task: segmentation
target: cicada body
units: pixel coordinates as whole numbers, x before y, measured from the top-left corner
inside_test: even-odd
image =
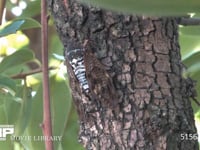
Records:
[[[72,83],[74,84],[78,83],[80,88],[84,94],[90,98],[92,100],[98,100],[102,105],[107,106],[112,106],[115,104],[116,100],[116,96],[115,88],[113,84],[112,79],[108,73],[105,68],[92,52],[89,47],[85,47],[75,46],[75,43],[73,46],[69,46],[69,47],[65,52],[65,57],[67,62],[68,60],[68,65],[66,66],[70,67],[68,70],[71,78],[75,78],[73,79],[77,81]],[[77,85],[70,85],[75,87]]]

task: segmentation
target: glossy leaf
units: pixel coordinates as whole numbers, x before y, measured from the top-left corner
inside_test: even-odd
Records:
[[[14,21],[7,25],[1,29],[0,30],[0,37],[15,33],[18,29],[19,30],[22,25],[25,21],[26,20],[18,20]]]
[[[199,12],[200,5],[200,1],[198,0],[189,0],[191,1],[185,0],[168,0],[164,1],[158,0],[124,0],[80,0],[83,2],[88,3],[108,9],[113,10],[120,12],[122,12],[134,14],[140,14],[161,16],[166,15],[185,15],[188,13],[195,12]]]
[[[32,60],[33,60],[34,56],[33,52],[29,50],[21,50],[17,51],[11,55],[8,56],[4,58],[0,64],[0,73],[12,68],[18,66],[16,65],[20,65]]]
[[[31,18],[18,18],[8,23],[8,25],[6,25],[0,29],[0,37],[9,35],[10,34],[16,33],[19,30],[23,30],[32,28],[36,28],[41,27],[40,23],[37,21]]]
[[[199,52],[195,52],[188,57],[186,58],[188,59],[184,59],[183,62],[187,67],[189,67],[193,66],[197,64],[197,67],[200,62],[199,59],[200,61],[200,50]]]
[[[55,53],[53,53],[53,56],[58,60],[64,61],[65,59],[63,55],[59,55]]]
[[[197,36],[190,36],[182,34],[180,34],[179,42],[180,42],[181,51],[182,59],[183,61],[187,59],[191,56],[199,51],[200,51],[200,38]]]

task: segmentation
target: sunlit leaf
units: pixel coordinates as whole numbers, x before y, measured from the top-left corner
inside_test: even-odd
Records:
[[[196,63],[195,63],[189,67],[188,67],[184,73],[185,74],[187,75],[185,76],[189,75],[190,76],[197,73],[198,72],[200,72],[200,62]]]
[[[180,34],[179,43],[180,41],[181,50],[182,60],[184,61],[191,56],[199,51],[200,51],[200,38],[197,36],[191,36],[183,34]]]
[[[18,20],[14,21],[7,25],[1,29],[0,30],[0,37],[15,33],[18,29],[19,31],[19,29],[25,21],[26,20]]]
[[[66,60],[65,59],[63,55],[59,55],[55,53],[53,53],[53,55],[56,59],[64,61],[62,60]]]
[[[80,0],[83,2],[89,3],[94,5],[117,11],[120,12],[132,13],[139,14],[154,15],[158,16],[167,15],[181,15],[193,12],[199,12],[200,5],[200,1],[198,0],[189,0],[191,1],[185,0],[167,0],[163,1],[159,0],[115,0]]]
[[[195,65],[199,66],[196,64],[199,64],[200,60],[199,62],[200,58],[200,51],[196,51],[198,52],[190,53],[190,56],[189,54],[187,58],[183,60],[183,63],[188,67],[195,66],[193,65],[197,66]]]
[[[1,56],[5,56],[9,55],[15,51],[24,48],[22,47],[27,47],[29,43],[29,41],[28,37],[24,34],[21,32],[19,31],[14,34],[10,34],[5,37],[0,38],[0,54]]]
[[[34,57],[34,55],[32,51],[28,50],[21,50],[17,51],[11,55],[8,56],[4,58],[2,62],[0,64],[0,72],[3,72],[7,70],[8,69],[10,69],[17,66],[18,65],[20,65],[32,60]]]

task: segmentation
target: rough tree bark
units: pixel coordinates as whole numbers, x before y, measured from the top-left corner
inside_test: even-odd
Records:
[[[115,87],[117,99],[112,100],[118,102],[115,108],[103,106],[94,100],[88,99],[80,89],[72,87],[72,92],[80,119],[80,141],[86,149],[111,150],[198,150],[198,144],[196,140],[181,139],[181,135],[196,134],[193,112],[189,98],[187,79],[182,78],[182,67],[178,37],[178,27],[176,21],[171,18],[152,18],[118,14],[92,7],[84,6],[73,0],[68,0],[68,2],[61,0],[52,0],[50,4],[50,9],[54,17],[56,27],[65,49],[71,40],[75,40],[82,44],[86,40],[90,40],[90,47],[95,55],[105,67],[112,78]],[[70,79],[72,83],[75,79]]]

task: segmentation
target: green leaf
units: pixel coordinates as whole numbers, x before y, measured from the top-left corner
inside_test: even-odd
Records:
[[[181,34],[182,34],[190,36],[198,36],[199,38],[200,34],[200,26],[184,26],[179,28],[180,30],[179,29],[180,33]]]
[[[19,29],[25,21],[23,20],[18,20],[14,21],[10,23],[1,29],[0,30],[0,37],[15,33],[18,29],[19,31]]]
[[[5,108],[4,104],[2,105],[0,105],[0,124],[8,124],[7,112],[6,114],[5,109]],[[1,101],[4,101],[4,100],[1,99]],[[1,96],[2,96],[1,92],[0,95]],[[3,102],[3,103],[4,103],[5,102]]]
[[[42,83],[40,83],[39,87],[36,94],[33,98],[32,102],[32,106],[30,120],[29,124],[26,129],[26,133],[29,137],[30,135],[33,140],[34,136],[43,136],[42,129],[40,125],[42,124],[43,120],[43,102]],[[28,147],[27,149],[33,150],[34,149],[41,150],[45,149],[44,141],[38,140],[40,141],[31,140],[29,141],[20,141]]]
[[[0,37],[15,33],[17,32],[15,31],[28,29],[32,28],[36,28],[41,27],[41,25],[38,21],[31,18],[26,18],[28,17],[24,18],[20,17],[21,18],[18,18],[12,21],[7,23],[8,24],[1,28],[0,31]]]
[[[33,60],[34,56],[33,52],[29,50],[21,50],[17,51],[11,55],[8,56],[4,58],[0,64],[0,73],[17,66],[23,64],[32,60]]]
[[[198,52],[200,49],[200,38],[197,36],[190,36],[183,34],[180,33],[179,44],[180,42],[181,52],[182,60],[184,61],[194,54]]]
[[[4,141],[0,141],[0,146],[2,150],[12,150],[13,148],[13,144],[11,140],[8,140]]]
[[[200,62],[199,63],[200,57],[200,51],[198,51],[196,52],[190,53],[190,56],[189,54],[187,58],[183,60],[183,63],[188,67],[195,66],[193,65],[198,66]]]
[[[200,16],[200,11],[199,13],[195,13],[193,17],[195,18],[199,18]]]
[[[8,94],[0,94],[1,97],[3,101],[4,110],[4,114],[5,113],[7,118],[5,119],[7,120],[2,123],[10,124],[14,125],[16,122],[18,118],[19,114],[19,112],[21,105],[19,102],[15,101],[16,97],[14,97]],[[2,124],[1,122],[0,124]]]
[[[16,21],[19,20],[24,20],[24,23],[20,26],[19,30],[23,30],[33,28],[37,28],[41,27],[41,25],[38,21],[31,18],[21,18],[19,19],[20,18],[16,19]]]
[[[61,136],[64,134],[65,126],[68,120],[69,114],[71,107],[71,103],[72,105],[70,90],[65,81],[60,77],[59,78],[59,74],[54,74],[50,79],[50,83],[51,103],[52,116],[53,128],[53,134],[56,136]],[[58,147],[61,141],[55,141],[54,146],[55,144],[55,149],[58,149]],[[64,138],[63,140],[65,140]]]
[[[65,59],[63,55],[58,55],[60,54],[53,53],[53,56],[58,60],[64,61]]]
[[[4,105],[0,105],[0,123],[1,125],[5,124],[9,124],[7,122],[7,115],[6,114]],[[11,140],[8,140],[4,141],[0,141],[0,145],[1,149],[6,149],[4,150],[9,149],[13,149],[12,143]],[[1,97],[1,93],[0,95]]]
[[[184,73],[185,76],[191,76],[198,73],[199,71],[200,73],[200,62],[196,63],[195,63],[189,67],[187,69]]]
[[[114,10],[120,12],[140,14],[159,16],[168,15],[185,15],[192,12],[199,12],[200,10],[200,1],[198,0],[189,0],[191,1],[185,0],[139,0],[81,0],[82,2],[87,3],[93,4],[93,5],[102,7],[107,9]]]
[[[200,103],[200,70],[194,74],[193,73],[190,77],[195,81],[197,81],[195,82],[197,83],[195,87],[197,94],[197,98],[196,96],[197,101],[199,101]],[[192,100],[192,104],[194,112],[195,113],[199,111],[200,113],[199,105],[198,105],[191,99]]]
[[[16,85],[14,81],[14,80],[11,79],[5,76],[0,75],[0,87],[7,88],[9,92],[13,95],[14,95],[16,89]]]
[[[14,101],[14,97],[8,94],[4,94],[0,93],[0,98],[1,96],[0,103],[1,103],[0,108],[0,124],[2,125],[6,124],[4,125],[13,125],[15,124],[17,119],[18,119],[18,113],[19,115],[18,110],[19,110],[21,105],[18,102]],[[9,138],[11,137],[7,137],[7,140],[5,141],[0,141],[0,145],[1,149],[13,149],[13,141]]]
[[[25,85],[24,85],[22,90],[20,90],[20,93],[17,93],[21,95],[22,99],[20,111],[18,120],[17,121],[15,128],[15,134],[16,136],[20,136],[23,135],[24,132],[29,122],[32,108],[32,104],[31,89]]]
[[[56,54],[59,55],[63,56],[63,45],[60,40],[60,39],[57,34],[50,37],[50,50],[51,52]]]
[[[53,131],[53,135],[56,136],[60,136],[64,135],[65,125],[68,119],[70,108],[71,110],[71,99],[70,92],[69,88],[63,79],[62,79],[57,75],[53,74],[50,78],[50,83],[51,111],[52,119]],[[43,104],[42,87],[42,83],[40,83],[40,85],[37,91],[37,93],[34,97],[32,103],[32,111],[30,120],[29,125],[28,125],[26,130],[26,134],[32,137],[37,136],[43,136],[42,129],[40,125],[43,121]],[[37,141],[31,140],[29,144],[26,145],[29,146],[29,149],[34,149],[41,150],[45,149],[44,145],[44,141]],[[61,141],[54,141],[54,146],[57,150],[59,146]],[[66,139],[61,139],[64,140]],[[73,139],[76,140],[78,139]]]
[[[41,12],[41,4],[40,6],[41,1],[39,0],[36,0],[32,1],[26,1],[27,5],[27,7],[24,11],[23,9],[23,12],[21,16],[22,17],[31,17],[39,15]]]
[[[62,142],[62,146],[63,150],[67,149],[76,150],[84,150],[83,146],[79,143],[78,142],[78,135],[79,125],[77,121],[78,119],[77,113],[74,107],[72,107],[71,110],[65,130]]]

